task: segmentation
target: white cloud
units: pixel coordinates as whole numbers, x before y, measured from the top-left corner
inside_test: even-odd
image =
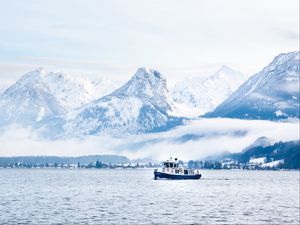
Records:
[[[166,132],[140,135],[127,136],[123,138],[116,138],[105,136],[90,136],[83,139],[62,140],[52,141],[39,139],[31,130],[14,127],[5,130],[0,137],[0,156],[27,155],[54,155],[65,156],[101,154],[114,154],[125,155],[131,158],[138,158],[149,157],[155,159],[162,160],[171,156],[178,157],[185,160],[190,159],[200,159],[208,156],[226,151],[233,152],[239,152],[252,143],[261,136],[265,136],[278,141],[281,140],[286,141],[299,139],[299,121],[284,122],[277,122],[253,120],[223,119],[200,119]]]

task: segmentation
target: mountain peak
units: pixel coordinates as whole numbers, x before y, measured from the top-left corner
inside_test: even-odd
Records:
[[[204,79],[195,77],[190,79],[185,80],[180,82],[175,85],[172,91],[172,97],[175,102],[180,104],[184,104],[184,108],[189,109],[191,116],[198,116],[210,111],[214,110],[217,106],[219,104],[232,94],[245,80],[244,74],[224,65],[214,73],[210,76]]]
[[[136,78],[141,79],[139,78],[148,79],[165,79],[161,74],[159,71],[149,68],[145,67],[140,67],[134,75],[133,78]]]
[[[292,51],[294,52],[282,53],[280,54],[273,59],[272,63],[281,63],[285,61],[294,60],[299,60],[300,51]]]
[[[245,79],[244,74],[238,71],[233,69],[230,67],[226,65],[222,65],[212,76],[213,77],[223,77],[221,76],[228,77],[235,77],[237,79],[242,80],[244,81]]]
[[[272,60],[270,64],[263,69],[264,72],[267,73],[271,72],[272,73],[276,70],[296,70],[294,69],[299,70],[300,51],[293,51],[295,52],[282,53],[278,55]],[[297,67],[299,68],[296,68]]]
[[[220,71],[235,71],[233,69],[226,65],[222,65],[217,72]]]
[[[147,67],[141,67],[139,68],[138,68],[137,72],[140,73],[151,73],[150,69],[151,70],[153,70]]]
[[[27,85],[34,86],[42,82],[42,77],[46,75],[46,71],[41,67],[40,67],[36,69],[23,75],[17,82],[19,84],[23,85]]]
[[[39,67],[35,70],[33,71],[36,71],[38,73],[44,73],[45,71],[44,67],[41,66]]]
[[[129,81],[124,85],[111,94],[112,95],[118,95],[118,96],[122,95],[131,96],[144,97],[151,98],[155,96],[165,96],[168,92],[166,83],[166,79],[163,77],[159,71],[143,67],[142,67],[137,70],[137,71]]]
[[[46,75],[46,71],[43,67],[40,67],[36,68],[36,69],[32,71],[27,73],[27,74],[24,75],[24,77],[26,76],[31,77],[29,76],[36,77],[41,77]]]
[[[87,79],[86,78],[74,77],[57,72],[47,72],[41,67],[22,76],[18,81],[8,88],[0,96],[0,114],[4,116],[0,120],[0,125],[12,122],[15,122],[23,124],[31,124],[34,126],[43,121],[61,116],[71,111],[80,107],[85,104],[97,99],[109,93],[114,90],[115,86],[112,82],[107,84],[105,82],[94,84]]]

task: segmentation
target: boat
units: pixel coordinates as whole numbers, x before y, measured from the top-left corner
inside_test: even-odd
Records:
[[[160,172],[158,169],[155,169],[154,172],[154,178],[155,180],[160,179],[172,179],[176,180],[191,179],[200,179],[201,177],[199,170],[190,169],[185,167],[181,164],[179,162],[176,157],[174,161],[171,157],[169,160],[162,162],[162,167]]]

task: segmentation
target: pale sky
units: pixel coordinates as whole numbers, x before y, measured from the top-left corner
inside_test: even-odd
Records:
[[[113,80],[124,82],[141,66],[147,66],[160,70],[171,82],[182,79],[186,76],[201,76],[205,73],[207,68],[216,68],[221,65],[225,64],[250,76],[264,67],[279,53],[299,50],[299,0],[185,0],[108,0],[50,0],[46,1],[34,0],[0,0],[0,88],[11,84],[23,74],[40,66],[44,67],[48,70],[57,70],[74,74],[86,75],[92,78],[101,76]]]

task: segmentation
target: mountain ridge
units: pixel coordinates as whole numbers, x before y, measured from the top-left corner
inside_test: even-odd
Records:
[[[57,72],[46,72],[42,67],[25,74],[17,81],[0,95],[0,126],[6,126],[15,123],[36,129],[46,137],[65,138],[81,137],[85,135],[112,135],[117,136],[155,132],[168,130],[185,123],[186,120],[190,120],[195,118],[187,117],[181,105],[174,101],[168,88],[166,78],[157,70],[141,67],[136,72],[125,84],[118,88],[103,79],[93,83],[87,79],[76,78]],[[230,97],[218,106],[214,112],[208,113],[202,117],[229,117],[243,119],[265,119],[278,120],[293,117],[299,118],[299,56],[299,52],[292,52],[279,55],[261,71],[250,78],[232,93]],[[212,95],[219,101],[231,93],[241,80],[230,82],[236,78],[243,79],[242,74],[226,66],[222,66],[218,71],[208,78],[200,80],[199,83],[189,80],[188,85],[195,84],[195,88],[204,87],[201,92],[201,99],[207,100],[207,107],[212,101],[207,96]],[[236,114],[229,114],[235,110]],[[183,85],[183,89],[187,86]]]
[[[243,84],[228,98],[215,109],[215,111],[206,114],[205,117],[224,117],[246,119],[259,119],[278,120],[293,117],[299,118],[299,66],[299,51],[294,51],[296,52],[283,53],[275,57],[270,64],[265,67],[259,72],[252,76]]]

